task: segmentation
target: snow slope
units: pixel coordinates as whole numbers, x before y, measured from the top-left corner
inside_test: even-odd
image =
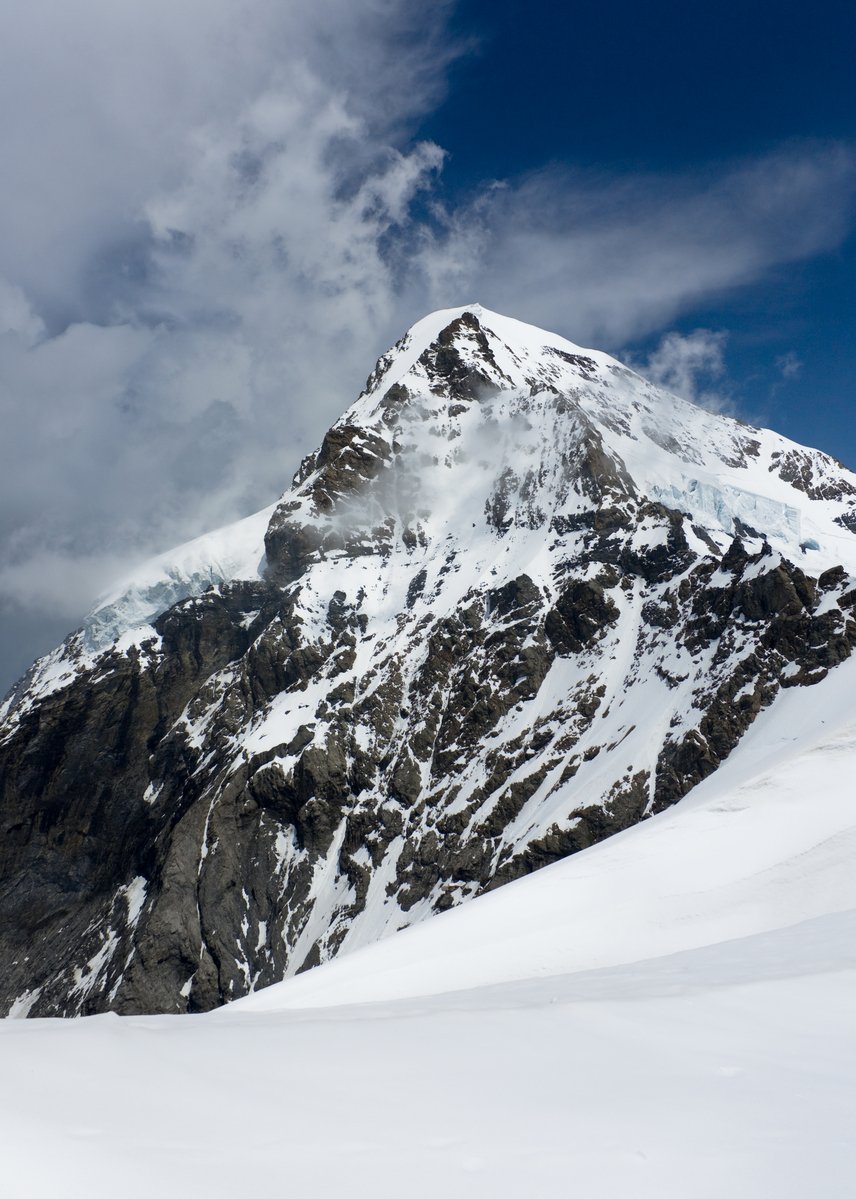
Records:
[[[0,1133],[5,1199],[79,1198],[118,1192],[127,1197],[232,1196],[236,1193],[374,1196],[582,1195],[589,1199],[759,1199],[841,1199],[854,1193],[856,1082],[856,885],[852,868],[856,814],[855,662],[847,662],[814,688],[782,692],[722,768],[676,808],[556,865],[394,937],[203,1017],[13,1021],[0,1023]]]

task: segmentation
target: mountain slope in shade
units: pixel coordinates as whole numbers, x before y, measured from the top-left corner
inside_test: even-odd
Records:
[[[275,508],[213,537],[205,553],[168,555],[95,612],[85,628],[36,667],[6,703],[0,743],[3,790],[0,903],[4,1003],[36,1014],[200,1010],[234,999],[575,853],[673,804],[715,772],[782,688],[813,687],[849,657],[856,642],[856,478],[825,455],[670,397],[608,357],[472,305],[426,317],[377,363],[360,398],[330,430]]]
[[[856,883],[851,869],[856,823],[851,782],[856,766],[855,661],[849,661],[815,687],[783,690],[751,727],[727,763],[680,805],[600,845],[416,927],[202,1017],[93,1018],[77,1021],[0,1021],[0,1141],[8,1199],[75,1198],[110,1192],[119,1174],[126,1197],[233,1196],[242,1186],[276,1194],[285,1176],[295,1193],[394,1199],[403,1189],[417,1197],[567,1193],[568,1181],[588,1199],[704,1199],[846,1195],[853,1175],[852,1113],[856,1096]],[[236,1096],[251,1113],[235,1135]]]

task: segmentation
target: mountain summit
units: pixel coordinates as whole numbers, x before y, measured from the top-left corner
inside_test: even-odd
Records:
[[[0,945],[2,1010],[40,1014],[205,1010],[310,967],[593,844],[677,802],[719,766],[779,688],[816,684],[856,647],[856,477],[824,454],[670,396],[604,354],[473,305],[426,316],[377,362],[361,395],[300,466],[290,489],[274,507],[156,559],[104,600],[63,646],[37,664],[0,707]]]

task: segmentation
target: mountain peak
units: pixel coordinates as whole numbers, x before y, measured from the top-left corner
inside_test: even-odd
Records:
[[[434,312],[416,322],[390,350],[380,358],[368,380],[362,396],[367,400],[375,400],[400,384],[405,377],[421,365],[425,369],[420,373],[431,383],[465,378],[468,370],[485,377],[488,384],[500,387],[534,387],[541,378],[549,382],[556,372],[544,364],[559,359],[572,366],[576,360],[590,371],[616,363],[600,351],[585,350],[564,338],[492,311],[477,303]],[[370,401],[364,407],[367,418],[377,410]]]
[[[237,997],[570,855],[677,802],[717,768],[782,688],[814,685],[856,649],[856,479],[826,456],[664,393],[611,358],[473,304],[424,317],[379,361],[362,394],[330,429],[273,509],[165,557],[93,614],[86,627],[36,667],[0,716],[0,771],[5,783],[0,875],[12,880],[0,903],[0,971],[7,1003],[31,1003],[35,1012],[200,1010]],[[37,929],[42,949],[33,965],[27,949]]]
[[[778,435],[705,410],[655,387],[608,355],[476,305],[436,311],[415,324],[377,363],[360,397],[331,428],[318,452],[305,460],[272,519],[267,538],[269,568],[280,581],[295,577],[294,545],[311,548],[309,557],[350,539],[366,547],[373,526],[385,522],[385,537],[475,539],[519,530],[546,529],[552,519],[566,519],[592,505],[612,504],[621,496],[667,505],[692,518],[706,540],[723,552],[741,529],[786,555],[812,555],[812,564],[821,569],[844,560],[856,570],[856,479],[826,455],[794,445]],[[448,495],[456,496],[455,513],[447,514]],[[283,564],[280,541],[289,546]]]

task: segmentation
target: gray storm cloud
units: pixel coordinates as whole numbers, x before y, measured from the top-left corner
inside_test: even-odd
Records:
[[[423,7],[405,0],[318,0],[313,6],[270,0],[185,0],[130,6],[91,0],[72,6],[53,0],[27,8],[2,0],[8,34],[0,44],[0,104],[16,117],[0,126],[0,150],[7,182],[0,194],[0,606],[4,629],[0,689],[80,617],[116,568],[269,503],[285,487],[298,461],[356,395],[376,356],[426,311],[474,298],[587,343],[610,347],[661,328],[712,294],[756,281],[774,266],[832,248],[846,235],[854,180],[854,158],[847,148],[806,145],[695,177],[592,180],[549,169],[525,179],[487,183],[477,196],[455,207],[442,195],[443,149],[413,137],[419,121],[443,98],[448,65],[460,52],[443,25],[452,3]]]

